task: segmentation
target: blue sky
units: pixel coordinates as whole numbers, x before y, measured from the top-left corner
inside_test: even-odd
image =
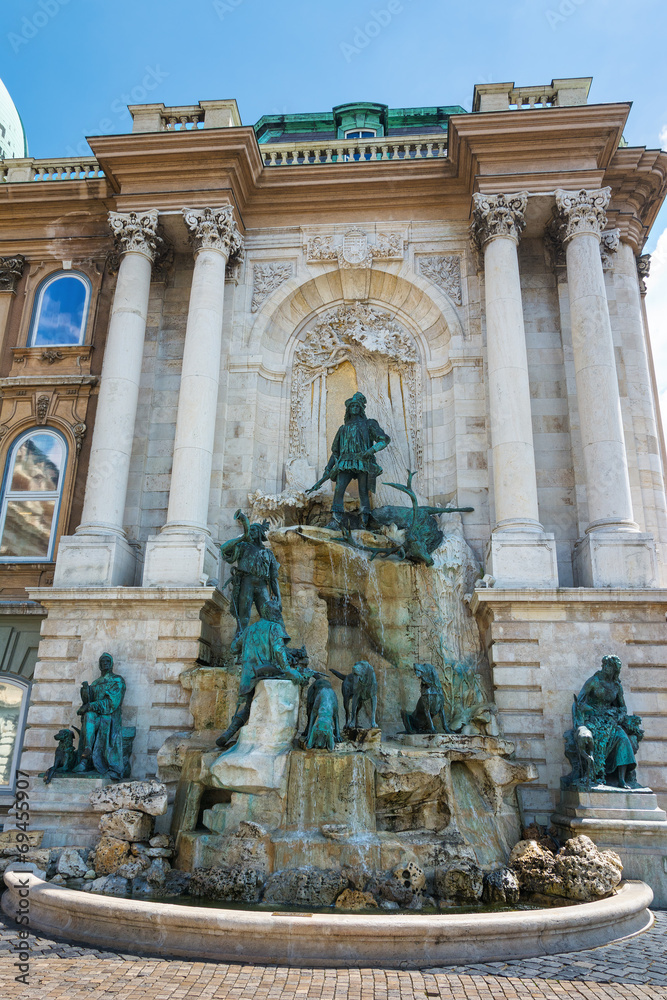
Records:
[[[168,105],[185,105],[208,99],[236,97],[244,124],[254,123],[262,114],[325,110],[349,100],[375,100],[395,107],[458,103],[469,109],[474,83],[512,81],[519,85],[548,83],[554,77],[593,76],[590,102],[633,101],[625,137],[631,145],[667,146],[667,4],[662,0],[524,0],[520,2],[423,0],[90,0],[3,0],[0,39],[0,73],[23,117],[32,156],[40,157],[83,154],[86,135],[131,130],[127,103],[163,102]],[[646,250],[652,251],[665,231],[649,283],[648,300],[661,390],[667,392],[667,211],[663,208]]]

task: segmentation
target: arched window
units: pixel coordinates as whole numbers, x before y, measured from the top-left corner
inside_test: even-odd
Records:
[[[16,439],[8,456],[3,486],[0,513],[0,562],[28,562],[49,561],[52,557],[67,455],[67,446],[60,434],[48,428],[31,429]]]
[[[63,346],[80,344],[84,341],[90,294],[90,284],[84,276],[74,272],[58,272],[45,280],[37,291],[28,346]]]
[[[22,743],[30,684],[21,678],[0,672],[0,796],[14,791],[16,770],[18,766]]]

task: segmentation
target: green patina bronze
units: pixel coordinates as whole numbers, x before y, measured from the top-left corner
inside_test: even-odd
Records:
[[[401,710],[401,714],[406,733],[425,734],[436,734],[435,723],[439,716],[444,732],[450,732],[444,713],[444,696],[442,686],[433,665],[429,663],[414,663],[414,670],[420,682],[421,688],[420,696],[414,711],[410,714],[405,710]]]
[[[644,734],[639,716],[628,714],[620,679],[621,661],[617,656],[607,655],[602,658],[601,669],[587,680],[573,703],[573,728],[564,734],[565,751],[573,770],[562,782],[567,787],[589,788],[593,785],[604,785],[625,788],[639,788],[636,778],[636,751]]]
[[[249,625],[253,602],[259,614],[263,615],[263,607],[273,598],[280,612],[282,605],[278,577],[279,565],[274,555],[264,544],[269,525],[267,521],[251,524],[246,516],[239,508],[233,516],[243,525],[243,535],[239,538],[232,539],[222,544],[220,550],[223,560],[232,566],[231,577],[231,599],[230,610],[237,622],[237,637]]]
[[[340,527],[344,508],[344,494],[349,484],[356,479],[358,483],[362,524],[367,527],[370,517],[370,493],[375,492],[377,476],[383,471],[373,456],[390,444],[390,438],[376,420],[366,417],[366,397],[357,391],[345,404],[345,419],[335,436],[332,446],[332,453],[321,479],[306,492],[313,492],[330,479],[336,484],[332,509],[334,527]]]
[[[230,744],[248,720],[255,689],[260,680],[271,679],[287,679],[300,686],[304,686],[314,674],[308,667],[308,658],[305,649],[287,650],[290,638],[285,629],[280,608],[275,602],[267,601],[262,606],[260,619],[247,627],[232,641],[231,650],[241,662],[241,673],[238,700],[235,713],[229,725],[215,743],[221,748]]]
[[[129,759],[134,730],[124,730],[122,725],[121,708],[127,686],[123,677],[113,672],[113,657],[108,653],[103,653],[99,659],[100,677],[90,683],[84,681],[80,689],[82,704],[77,713],[81,718],[81,728],[76,764],[70,771],[75,774],[90,772],[109,777],[114,780],[121,780],[130,776],[130,766]]]

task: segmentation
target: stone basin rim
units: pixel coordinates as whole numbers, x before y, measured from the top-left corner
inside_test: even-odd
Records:
[[[13,918],[18,910],[19,888],[29,891],[31,928],[82,942],[161,956],[279,965],[329,967],[342,964],[363,967],[373,964],[388,968],[420,968],[533,957],[570,951],[580,951],[617,941],[647,930],[655,919],[648,908],[654,896],[649,886],[639,881],[623,881],[614,896],[592,902],[541,910],[472,914],[312,914],[306,917],[299,913],[277,916],[268,912],[215,909],[105,896],[54,886],[29,873],[11,871],[3,876],[8,889],[2,896],[2,911]]]

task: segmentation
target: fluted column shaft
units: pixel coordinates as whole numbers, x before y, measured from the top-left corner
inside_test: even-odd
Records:
[[[633,514],[614,348],[600,252],[600,236],[606,222],[605,209],[610,199],[610,188],[592,191],[570,192],[560,190],[556,192],[556,206],[562,223],[561,236],[565,243],[574,364],[588,503],[589,521],[587,532],[599,530],[637,530]]]
[[[179,396],[167,521],[164,530],[180,527],[196,528],[208,532],[208,506],[219,383],[226,264],[231,251],[240,247],[240,239],[234,223],[232,208],[184,211],[184,216],[193,236],[195,263],[190,296]]]
[[[121,257],[103,362],[81,524],[75,531],[79,534],[111,533],[124,537],[123,522],[138,400],[152,267],[161,239],[157,234],[158,214],[156,210],[145,213],[110,213],[110,222]]]

